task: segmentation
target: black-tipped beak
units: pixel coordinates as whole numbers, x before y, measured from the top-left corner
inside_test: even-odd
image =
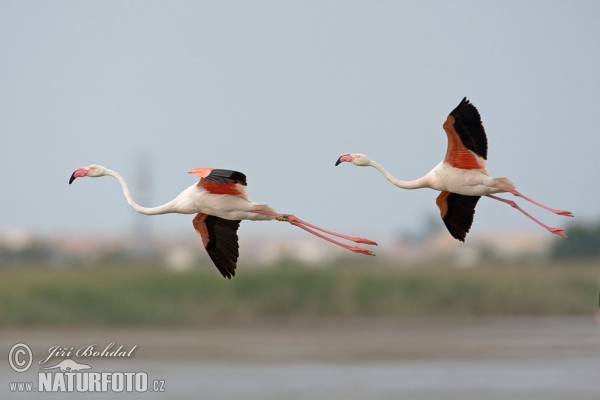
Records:
[[[75,171],[71,176],[69,180],[69,184],[73,184],[71,183],[76,179],[75,175]]]
[[[338,166],[342,161],[341,162],[341,157],[339,158],[338,159],[335,164],[335,166]]]

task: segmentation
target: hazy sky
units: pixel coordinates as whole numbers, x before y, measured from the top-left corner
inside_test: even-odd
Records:
[[[136,198],[136,178],[145,159],[151,182],[150,206],[165,203],[197,180],[186,171],[195,167],[219,167],[247,173],[251,199],[331,229],[383,241],[398,232],[420,230],[428,216],[438,216],[434,190],[405,191],[392,186],[376,170],[345,164],[334,168],[335,159],[347,152],[364,152],[401,179],[417,179],[436,165],[445,155],[446,137],[441,125],[448,114],[466,95],[480,110],[489,141],[489,170],[493,176],[508,176],[524,194],[554,207],[572,210],[580,221],[599,219],[600,115],[600,1],[212,1],[0,1],[0,191],[0,229],[18,227],[47,234],[71,232],[106,233],[130,231],[135,212],[127,206],[117,182],[111,178],[77,180],[71,187],[66,183],[74,168],[96,163],[120,172],[130,183]],[[539,230],[535,224],[508,206],[489,199],[480,200],[472,233],[518,228]],[[190,216],[151,216],[154,233],[193,233]],[[281,223],[244,222],[240,233],[290,234],[297,229]],[[552,226],[564,226],[569,220],[520,201],[533,214]]]

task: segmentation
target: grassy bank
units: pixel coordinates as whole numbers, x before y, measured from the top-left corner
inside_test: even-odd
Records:
[[[53,270],[37,268],[0,269],[0,323],[2,327],[36,325],[144,325],[193,326],[215,322],[242,321],[258,318],[293,318],[382,317],[531,315],[557,315],[590,314],[597,311],[600,269],[592,265],[563,266],[546,267],[534,266],[494,266],[463,270],[438,267],[407,269],[343,267],[325,269],[281,268],[262,270],[245,269],[230,281],[222,278],[215,270],[207,269],[183,273],[173,273],[157,268],[134,268],[122,266],[108,266],[83,269],[63,269]]]

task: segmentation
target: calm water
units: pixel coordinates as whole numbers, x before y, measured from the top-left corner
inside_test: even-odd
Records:
[[[455,321],[409,324],[378,325],[374,323],[306,328],[291,328],[268,326],[241,329],[147,330],[108,330],[0,331],[0,353],[4,354],[0,363],[0,399],[127,399],[278,400],[282,399],[341,400],[367,399],[526,400],[600,400],[600,321],[589,317],[582,318],[563,317],[559,318],[504,318],[480,321]],[[124,359],[78,359],[79,363],[89,362],[93,372],[146,372],[151,386],[154,380],[163,380],[165,392],[121,393],[15,393],[10,391],[10,382],[33,382],[36,388],[40,367],[36,360],[29,371],[18,373],[9,368],[7,356],[12,345],[21,341],[31,346],[39,358],[50,346],[59,344],[75,346],[92,343],[108,343],[112,340],[127,344],[139,344],[140,348],[135,357]],[[51,376],[62,375],[55,368]]]
[[[348,400],[357,399],[458,399],[462,400],[503,399],[543,400],[562,399],[600,399],[600,358],[573,357],[556,358],[542,358],[466,360],[425,360],[405,362],[342,364],[315,363],[258,364],[248,363],[194,362],[162,362],[118,363],[124,371],[147,371],[150,380],[161,379],[165,381],[165,393],[75,393],[69,394],[43,393],[9,393],[7,378],[15,379],[14,374],[2,374],[2,398],[18,399],[57,398],[135,398],[204,399],[208,400],[227,399],[265,400],[276,399]],[[116,365],[96,362],[94,366],[96,371],[114,371]],[[30,380],[34,375],[27,374]]]

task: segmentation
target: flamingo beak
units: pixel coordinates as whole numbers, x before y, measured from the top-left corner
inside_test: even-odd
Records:
[[[351,154],[344,154],[336,161],[335,166],[337,166],[341,163],[344,162],[348,162],[352,161],[353,158]]]
[[[89,166],[87,167],[82,167],[75,170],[71,176],[69,180],[69,184],[73,184],[71,183],[77,178],[86,176],[89,172],[91,168]]]

